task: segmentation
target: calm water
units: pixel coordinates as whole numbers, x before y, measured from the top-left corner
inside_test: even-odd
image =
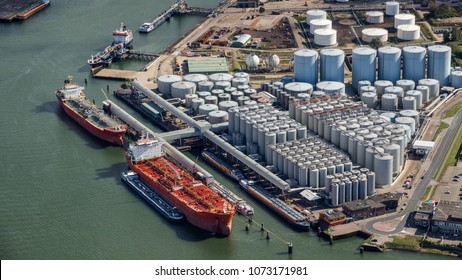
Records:
[[[332,247],[311,233],[299,233],[292,230],[284,223],[239,190],[237,186],[212,170],[217,179],[252,203],[257,213],[255,219],[265,225],[284,240],[293,240],[295,245],[293,256],[286,255],[286,245],[274,238],[268,242],[258,228],[245,233],[242,217],[235,215],[233,234],[228,238],[220,238],[209,235],[185,223],[178,225],[167,222],[120,182],[118,174],[126,168],[122,149],[109,146],[97,140],[77,125],[62,112],[54,96],[55,89],[59,88],[67,75],[74,75],[74,80],[82,84],[87,77],[86,95],[100,103],[103,99],[100,88],[115,88],[120,83],[90,78],[86,62],[91,54],[105,47],[111,40],[111,33],[122,21],[133,30],[168,7],[174,1],[142,0],[132,2],[103,0],[97,1],[83,0],[79,1],[53,0],[52,6],[26,21],[0,25],[0,129],[0,193],[0,258],[5,259],[294,259],[422,259],[441,258],[437,256],[396,252],[359,254],[358,248],[362,241],[358,238],[336,241]],[[161,50],[201,19],[197,17],[174,18],[149,35],[140,35],[134,31],[136,49],[155,52]],[[218,4],[218,0],[189,0],[192,6],[213,7]],[[126,69],[139,69],[143,64],[134,62],[115,65],[114,67]],[[188,155],[195,160],[195,155]]]

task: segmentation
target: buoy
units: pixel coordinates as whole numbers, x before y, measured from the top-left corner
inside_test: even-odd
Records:
[[[262,222],[261,226],[261,230],[263,233],[264,229],[264,224]]]
[[[252,218],[249,218],[248,220],[249,224],[252,224],[253,221]]]
[[[109,85],[107,85],[107,92],[109,92]]]
[[[85,77],[85,81],[84,79],[85,82],[85,85],[87,85],[87,79]]]
[[[293,252],[293,244],[292,239],[288,244],[288,254],[292,254]]]
[[[269,231],[267,231],[266,239],[269,240],[270,238]]]
[[[249,231],[249,224],[246,224],[245,229],[247,231]]]

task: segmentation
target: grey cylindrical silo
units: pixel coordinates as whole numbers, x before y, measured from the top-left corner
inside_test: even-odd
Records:
[[[359,178],[358,194],[358,198],[361,199],[366,199],[367,195],[367,179],[366,175],[362,174],[361,174]]]
[[[400,149],[402,148],[397,144],[389,144],[383,146],[385,152],[389,153],[393,158],[393,173],[398,173],[400,170],[401,162],[402,162]]]
[[[210,81],[202,81],[197,84],[198,89],[197,87],[198,92],[199,91],[206,91],[210,92],[213,88],[214,87],[214,83]]]
[[[439,45],[428,46],[428,68],[427,72],[428,74],[428,78],[434,79],[438,80],[441,86],[445,86],[449,85],[449,81],[451,62],[451,49],[449,46]]]
[[[415,98],[416,102],[416,107],[419,108],[422,106],[422,92],[418,90],[410,90],[412,91],[408,91],[404,94],[407,96],[411,96]]]
[[[196,84],[191,82],[187,82],[179,81],[181,82],[176,82],[171,84],[171,93],[172,97],[177,98],[184,99],[187,94],[194,94],[196,91]]]
[[[339,192],[338,199],[339,204],[341,204],[345,203],[345,182],[342,181],[339,185]]]
[[[198,95],[196,94],[187,94],[185,97],[185,104],[187,108],[191,108],[192,106],[192,100],[198,98]]]
[[[375,192],[375,173],[371,171],[370,170],[367,174],[367,195],[370,196],[374,194]]]
[[[393,94],[385,94],[382,96],[381,105],[382,110],[389,111],[396,111],[396,110],[398,106],[398,99],[397,95]]]
[[[346,180],[348,181],[345,181],[345,202],[353,201],[352,200],[352,182],[350,180]]]
[[[363,95],[362,94],[362,93],[367,92],[371,92],[376,93],[376,88],[373,86],[361,86],[359,89],[359,96]]]
[[[350,178],[352,182],[352,201],[358,200],[359,196],[359,184],[358,177],[356,176],[351,176]]]
[[[319,168],[319,185],[321,188],[325,187],[325,183],[327,175],[327,168],[323,166]]]
[[[396,86],[402,88],[404,93],[410,90],[414,90],[415,89],[415,85],[416,83],[412,80],[407,79],[404,79],[396,81]]]
[[[385,88],[392,86],[393,86],[393,82],[386,80],[378,80],[374,82],[374,87],[376,88],[376,92],[379,98],[385,93]]]
[[[299,168],[299,185],[303,187],[306,187],[308,184],[308,177],[307,173],[308,171],[307,166],[302,163],[300,163],[298,164]]]
[[[427,86],[429,89],[429,98],[431,99],[436,97],[439,96],[439,92],[440,84],[438,80],[434,79],[422,79],[420,80],[419,81],[419,86]]]
[[[350,161],[346,161],[348,162],[344,162],[344,170],[345,172],[350,171],[352,171],[353,167],[353,163]]]
[[[199,113],[200,115],[204,115],[208,116],[209,113],[213,111],[217,111],[218,110],[218,106],[213,104],[204,104],[199,106]]]
[[[309,170],[309,178],[310,186],[313,188],[319,188],[319,170],[315,167],[317,166],[311,166]]]
[[[403,48],[403,79],[407,79],[412,80],[417,83],[421,79],[425,78],[426,54],[426,49],[422,47],[418,46],[408,46]]]
[[[297,139],[305,139],[307,136],[307,128],[305,127],[298,127],[297,130]]]
[[[391,155],[387,154],[379,155],[381,154],[376,154],[374,158],[374,169],[373,169],[376,174],[376,184],[380,186],[384,186],[389,185],[392,183],[393,173],[393,158]]]
[[[188,74],[183,77],[184,81],[192,82],[196,84],[198,86],[199,83],[202,82],[209,80],[207,79],[209,78],[205,75],[201,74]]]
[[[320,81],[331,81],[344,82],[344,64],[345,54],[343,50],[337,49],[324,49],[320,51]]]
[[[394,83],[400,79],[401,61],[401,49],[395,47],[385,46],[387,47],[382,47],[378,49],[378,80],[388,80]]]
[[[416,110],[417,108],[417,103],[415,97],[411,96],[407,96],[403,98],[403,110]]]
[[[234,133],[235,127],[235,120],[236,110],[237,109],[233,108],[228,111],[228,134],[231,135]]]
[[[376,72],[376,52],[374,49],[361,47],[359,48],[353,49],[352,62],[353,71],[352,76],[352,82],[353,88],[358,89],[358,82],[362,80],[368,80],[373,84],[376,79],[375,70]]]
[[[339,204],[338,196],[339,192],[339,184],[333,184],[331,194],[330,193],[331,201],[331,205],[334,206],[338,206]]]
[[[428,101],[430,97],[429,92],[430,94],[430,90],[428,86],[422,85],[420,85],[416,87],[416,90],[421,92],[422,96],[421,97],[421,102],[422,104],[427,102]]]
[[[372,92],[363,92],[361,95],[361,99],[368,108],[374,109],[378,104],[378,98],[376,93]]]
[[[158,77],[157,81],[158,85],[158,89],[162,94],[169,95],[171,94],[171,85],[174,83],[182,81],[182,77],[177,75],[164,75],[159,77]]]
[[[295,51],[294,56],[294,78],[296,82],[306,82],[315,85],[318,79],[318,52],[313,50],[305,49]]]
[[[417,128],[420,124],[420,115],[419,111],[413,110],[401,110],[399,113],[400,116],[405,117],[409,117],[414,119],[415,121],[416,126]]]
[[[374,170],[374,157],[376,152],[373,146],[368,146],[370,147],[366,148],[365,157],[365,167],[371,170]]]

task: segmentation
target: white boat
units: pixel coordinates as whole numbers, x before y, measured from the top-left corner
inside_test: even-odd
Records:
[[[124,25],[122,21],[121,24],[120,29],[116,29],[112,34],[113,34],[113,44],[117,44],[122,43],[124,47],[129,47],[133,39],[132,31],[127,29],[125,25]]]
[[[143,23],[139,28],[139,32],[142,33],[147,33],[152,31],[153,29],[154,31],[154,26],[153,24],[148,22],[149,23]]]

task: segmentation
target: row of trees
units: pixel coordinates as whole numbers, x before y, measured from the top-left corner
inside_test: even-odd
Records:
[[[447,43],[447,42],[456,41],[461,42],[462,40],[462,33],[459,27],[455,26],[457,27],[452,28],[452,31],[450,32],[446,30],[443,33],[443,41]]]

